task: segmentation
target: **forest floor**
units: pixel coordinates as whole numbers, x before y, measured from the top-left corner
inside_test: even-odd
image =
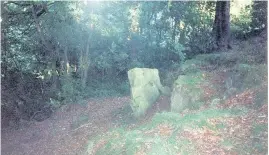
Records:
[[[4,155],[75,155],[80,155],[85,153],[86,147],[89,140],[98,134],[104,133],[110,130],[121,126],[129,122],[128,126],[132,128],[137,125],[134,124],[130,115],[130,110],[128,104],[131,98],[127,97],[114,97],[116,98],[96,99],[89,100],[87,104],[72,104],[64,106],[50,117],[49,119],[41,122],[33,122],[30,124],[24,125],[18,130],[7,128],[2,129],[2,133],[1,137],[2,143],[1,153]],[[155,107],[149,111],[146,118],[142,121],[136,122],[136,124],[143,124],[143,122],[149,120],[158,109]],[[168,98],[161,97],[157,104],[168,103]],[[167,107],[162,107],[163,109],[167,109]]]
[[[154,107],[147,112],[147,116],[143,120],[137,121],[132,120],[128,104],[130,97],[119,97],[94,100],[89,100],[87,104],[83,105],[75,104],[64,106],[59,110],[50,118],[42,122],[35,122],[18,130],[9,129],[7,128],[2,130],[2,145],[1,154],[7,155],[84,155],[91,140],[101,135],[98,139],[97,143],[89,154],[99,154],[95,152],[109,141],[103,141],[108,137],[102,136],[108,133],[117,133],[119,128],[124,128],[125,132],[119,131],[124,140],[126,135],[132,135],[134,131],[141,131],[143,138],[160,136],[165,138],[164,143],[170,136],[178,138],[183,144],[178,145],[172,143],[174,147],[181,147],[179,152],[188,151],[184,154],[228,154],[233,155],[251,153],[247,150],[249,146],[253,146],[252,153],[261,154],[267,152],[266,144],[267,140],[267,131],[268,109],[267,104],[258,109],[245,112],[235,110],[236,115],[233,116],[228,113],[228,117],[218,117],[224,113],[221,111],[224,107],[208,112],[208,108],[203,108],[196,111],[190,111],[171,117],[169,113],[159,113],[155,119],[156,112],[167,111],[170,107],[165,103],[169,103],[169,98],[162,96]],[[139,155],[143,155],[150,146],[150,141],[145,144],[143,148],[138,148],[135,154]],[[171,135],[179,130],[174,124],[179,124],[185,127],[176,137]],[[141,138],[139,134],[135,133],[137,139]],[[162,144],[165,150],[168,147]]]

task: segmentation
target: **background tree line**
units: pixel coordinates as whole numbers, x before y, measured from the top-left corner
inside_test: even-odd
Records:
[[[267,1],[260,2],[256,1],[242,7],[238,14],[230,14],[230,8],[237,7],[235,2],[214,2],[210,1],[188,2],[163,1],[157,2],[126,2],[122,1],[100,2],[96,1],[80,2],[35,1],[31,2],[25,1],[1,1],[1,8],[1,82],[2,116],[7,116],[17,114],[25,119],[43,120],[51,114],[54,109],[64,104],[79,102],[89,97],[101,97],[111,95],[123,95],[128,94],[129,88],[126,71],[134,67],[146,67],[159,69],[162,77],[168,72],[178,68],[183,61],[198,54],[219,51],[230,47],[230,40],[235,38],[244,39],[258,34],[267,28]]]

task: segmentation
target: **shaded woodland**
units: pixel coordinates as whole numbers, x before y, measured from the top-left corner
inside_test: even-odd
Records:
[[[238,77],[232,76],[235,81],[231,89],[225,82],[225,90],[217,95],[222,94],[221,102],[226,103],[231,95],[239,94],[254,87],[241,84],[239,79],[245,77],[251,72],[254,78],[261,76],[249,68],[262,71],[267,64],[267,1],[239,1],[159,1],[155,2],[139,1],[68,1],[1,1],[1,120],[2,128],[21,129],[23,124],[46,121],[55,116],[63,109],[67,110],[66,114],[75,110],[74,105],[82,106],[90,104],[89,111],[93,117],[95,112],[105,110],[115,114],[115,120],[124,117],[123,123],[135,121],[131,117],[132,111],[124,106],[128,101],[126,97],[131,95],[127,72],[133,68],[153,68],[158,69],[162,84],[174,91],[175,83],[179,76],[184,75],[189,79],[189,73],[200,73],[201,70],[213,73],[211,82],[231,74],[238,75]],[[266,91],[264,85],[267,87],[267,79],[253,80],[246,79],[247,83],[252,83]],[[155,120],[161,118],[181,122],[170,113],[164,116],[157,114]],[[159,99],[158,103],[169,104],[170,96]],[[99,142],[95,141],[91,144],[96,147],[89,154],[98,152]],[[220,70],[228,70],[229,74],[216,78],[215,75],[220,74]],[[81,122],[98,118],[88,118],[81,111]],[[250,65],[247,73],[241,71],[242,64]],[[109,145],[98,153],[102,154],[110,149]],[[99,115],[100,120],[114,116],[103,116]],[[222,85],[210,83],[222,90]],[[144,137],[139,133],[129,132],[134,135]],[[98,105],[103,99],[108,103]],[[261,101],[261,107],[265,101],[268,105],[267,99]],[[81,128],[75,123],[72,128]],[[121,154],[110,150],[110,154]],[[150,114],[145,121],[154,116]],[[104,132],[113,127],[106,129],[99,129]],[[265,152],[263,144],[261,154]],[[262,99],[266,98],[266,95],[262,94]],[[162,127],[170,131],[168,126]],[[129,135],[123,134],[127,140]],[[135,154],[132,151],[126,154]],[[226,112],[217,111],[221,114]],[[139,123],[133,126],[139,126]]]

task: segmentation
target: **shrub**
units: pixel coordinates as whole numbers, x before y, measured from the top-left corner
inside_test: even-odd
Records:
[[[64,76],[61,80],[61,83],[62,85],[60,93],[58,94],[58,98],[59,100],[63,100],[63,104],[73,103],[79,101],[81,101],[83,97],[83,92],[81,84],[78,80],[71,78],[73,77],[68,76]]]

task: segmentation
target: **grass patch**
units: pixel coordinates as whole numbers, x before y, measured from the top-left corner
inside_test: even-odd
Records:
[[[135,129],[130,130],[126,128],[119,128],[111,131],[104,135],[101,135],[90,141],[88,147],[88,152],[93,152],[96,154],[104,155],[115,154],[130,154],[130,155],[143,152],[143,153],[151,155],[158,154],[166,155],[181,154],[195,154],[195,147],[189,140],[177,137],[178,135],[183,128],[202,128],[205,126],[208,128],[215,130],[216,127],[212,126],[206,121],[211,118],[216,118],[236,116],[244,114],[244,111],[237,110],[236,113],[231,112],[231,110],[227,109],[208,109],[208,110],[192,113],[187,114],[183,117],[176,113],[169,112],[159,113],[155,115],[150,123],[141,126]],[[102,140],[106,142],[103,145],[98,147],[98,145]],[[224,125],[220,126],[224,128]]]
[[[246,113],[245,110],[241,110],[241,108],[236,108],[232,109],[209,109],[199,112],[195,113],[191,113],[187,114],[183,117],[181,116],[177,113],[168,112],[156,114],[153,118],[151,123],[146,126],[151,127],[155,127],[159,124],[163,123],[167,123],[177,127],[179,127],[198,126],[198,124],[202,121],[206,121],[207,119],[214,118],[225,117],[236,116],[241,115]]]
[[[204,80],[203,73],[201,72],[197,72],[199,73],[184,75],[185,76],[181,76],[175,81],[175,85],[196,85],[201,83],[205,81]]]
[[[224,139],[221,143],[221,147],[222,146],[225,148],[230,150],[230,149],[234,147],[234,144],[232,143],[233,142],[228,139]]]
[[[113,131],[114,135],[110,134],[109,138],[106,143],[102,147],[97,150],[95,150],[94,145],[94,142],[90,142],[88,146],[88,152],[93,152],[94,149],[94,154],[99,155],[104,155],[125,154],[132,155],[134,154],[145,153],[149,155],[154,155],[158,154],[167,155],[175,155],[179,153],[184,154],[191,154],[195,149],[191,142],[190,141],[186,139],[176,140],[175,137],[165,138],[161,136],[146,136],[143,131],[139,130],[125,131],[123,134],[121,131],[117,130],[118,131]],[[99,142],[95,143],[96,144]]]
[[[226,124],[222,123],[218,123],[217,125],[216,123],[216,128],[219,129],[224,129],[226,126]]]
[[[199,66],[206,65],[206,62],[200,60],[194,59],[188,59],[190,60],[186,60],[182,65],[181,68],[182,72],[186,74],[191,73],[196,73],[202,71],[198,68],[201,67]]]
[[[245,107],[236,107],[238,108],[234,108],[230,109],[230,114],[233,115],[246,115],[249,111],[249,109]]]
[[[186,105],[186,108],[190,110],[198,110],[201,106],[205,104],[205,102],[196,102],[198,103],[190,104]]]
[[[268,124],[254,124],[252,130],[252,135],[255,136],[259,136],[260,134],[265,132],[268,131]]]

